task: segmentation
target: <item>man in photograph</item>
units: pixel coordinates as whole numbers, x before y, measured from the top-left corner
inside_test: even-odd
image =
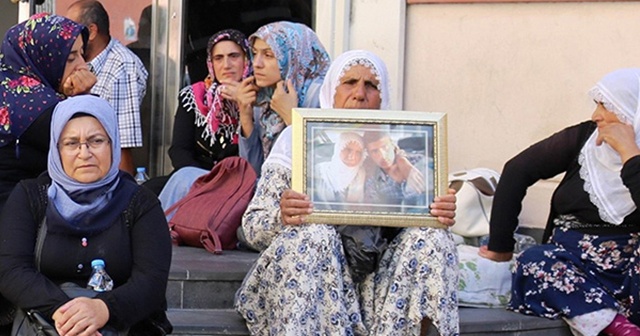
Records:
[[[393,140],[388,132],[377,130],[369,130],[364,133],[363,137],[368,157],[365,163],[365,167],[367,174],[365,185],[365,202],[375,204],[394,206],[399,205],[406,209],[411,206],[424,206],[428,204],[426,197],[427,186],[426,179],[426,162],[423,155],[412,164],[405,152],[401,150]]]

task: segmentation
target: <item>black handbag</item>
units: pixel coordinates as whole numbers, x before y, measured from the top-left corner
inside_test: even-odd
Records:
[[[32,310],[26,311],[22,309],[17,309],[11,333],[12,336],[59,336],[55,328],[41,313],[36,310]],[[94,297],[97,293],[91,289],[83,288],[73,283],[63,283],[60,287],[70,298],[81,297]],[[124,336],[128,334],[128,331],[118,331],[110,327],[106,326],[99,330],[103,336]]]
[[[26,312],[22,309],[17,309],[12,328],[11,335],[14,336],[57,336],[59,335],[55,329],[38,311],[32,310]]]

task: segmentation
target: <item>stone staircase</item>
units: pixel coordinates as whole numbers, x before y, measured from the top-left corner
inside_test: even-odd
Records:
[[[167,297],[169,308],[168,315],[174,326],[174,335],[249,335],[243,320],[233,309],[234,294],[241,284],[244,276],[258,256],[257,253],[242,251],[225,251],[220,255],[214,255],[203,249],[188,247],[174,247],[172,264],[167,292]],[[570,336],[571,333],[563,321],[526,316],[501,309],[460,308],[460,327],[462,335],[493,335],[502,336],[512,335],[527,336],[531,335],[560,336]],[[432,332],[428,335],[438,335]]]

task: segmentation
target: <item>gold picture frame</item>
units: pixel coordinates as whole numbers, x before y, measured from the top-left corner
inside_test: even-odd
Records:
[[[372,225],[402,227],[421,226],[444,227],[428,210],[435,196],[445,194],[448,188],[447,117],[445,113],[386,110],[329,109],[295,108],[292,112],[292,189],[308,195],[314,205],[314,211],[305,220],[310,223],[345,225]],[[335,152],[338,146],[341,153]]]

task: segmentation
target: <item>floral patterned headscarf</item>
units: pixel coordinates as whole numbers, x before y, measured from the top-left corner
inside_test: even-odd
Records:
[[[252,46],[256,38],[264,40],[269,46],[277,59],[282,79],[291,80],[298,96],[298,106],[303,106],[309,87],[313,81],[323,79],[330,65],[330,58],[314,31],[303,24],[284,21],[279,21],[262,26],[248,38]],[[261,124],[266,130],[265,135],[262,140],[265,156],[270,152],[271,144],[276,135],[280,133],[285,126],[284,122],[277,113],[266,107],[260,119]],[[264,104],[269,102],[273,93],[273,88],[262,88],[258,94],[257,104]]]
[[[215,76],[212,59],[212,52],[213,48],[218,42],[225,41],[231,41],[235,43],[242,49],[245,59],[245,64],[242,76],[243,80],[252,74],[250,47],[245,35],[239,31],[232,29],[227,29],[214,34],[209,40],[207,48],[208,55],[206,62],[209,74],[203,82],[198,82],[192,85],[193,95],[193,101],[189,101],[189,97],[186,93],[189,89],[188,87],[185,92],[180,95],[185,105],[195,105],[196,109],[191,106],[185,106],[189,111],[193,108],[196,112],[195,124],[198,126],[206,125],[203,135],[204,139],[209,139],[212,144],[218,141],[224,141],[228,139],[235,145],[238,141],[238,137],[237,133],[239,114],[238,106],[235,102],[222,98],[220,91],[221,87],[220,83]]]
[[[7,31],[0,50],[0,91],[2,98],[2,103],[0,107],[0,147],[5,146],[21,136],[24,132],[39,115],[65,97],[56,91],[60,85],[68,56],[78,36],[82,35],[85,45],[88,37],[88,30],[83,26],[63,17],[46,13],[38,13],[27,20],[14,26]]]

